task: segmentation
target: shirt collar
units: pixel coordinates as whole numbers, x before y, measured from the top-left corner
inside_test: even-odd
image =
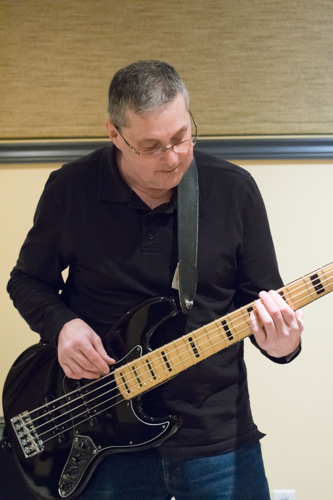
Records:
[[[135,208],[142,208],[147,207],[143,203],[125,182],[120,174],[117,164],[116,157],[117,148],[112,143],[104,148],[100,160],[99,175],[98,192],[98,200],[116,203],[128,203]],[[176,209],[177,203],[177,190],[174,190],[173,196],[169,203],[164,204],[154,210],[158,212],[172,213]]]
[[[116,148],[112,143],[111,145],[106,146],[100,159],[98,191],[98,198],[99,200],[117,203],[129,202],[131,190],[120,175],[116,160]]]

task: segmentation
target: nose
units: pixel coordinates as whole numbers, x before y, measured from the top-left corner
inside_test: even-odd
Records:
[[[170,166],[174,166],[179,163],[179,159],[177,153],[174,151],[173,147],[169,147],[171,148],[166,148],[163,153],[163,162],[166,164]]]

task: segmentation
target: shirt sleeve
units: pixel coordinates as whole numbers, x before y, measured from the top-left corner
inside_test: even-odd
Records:
[[[266,210],[261,194],[253,178],[249,176],[244,186],[241,211],[242,239],[242,245],[238,248],[237,263],[238,267],[237,274],[237,283],[235,300],[239,307],[244,305],[250,301],[258,298],[258,293],[263,290],[277,289],[284,285],[280,275]]]
[[[236,307],[241,307],[250,301],[258,299],[258,293],[262,290],[268,291],[272,289],[276,290],[283,286],[283,282],[280,275],[273,242],[265,207],[261,194],[253,178],[251,176],[244,190],[242,223],[243,229],[243,244],[238,257],[239,266],[238,277],[238,285],[235,299]],[[299,355],[301,351],[301,342],[296,350],[286,356],[278,358],[271,356],[265,351],[259,347],[254,336],[251,334],[250,339],[253,345],[257,347],[264,356],[276,363],[282,364],[289,363]]]
[[[272,361],[278,364],[285,364],[289,363],[295,359],[300,353],[302,349],[301,342],[300,340],[300,342],[296,349],[288,355],[286,356],[279,357],[279,358],[271,356],[264,350],[258,345],[254,335],[251,335],[250,339],[253,345],[257,347],[263,355]]]
[[[49,342],[56,342],[57,336],[63,325],[67,322],[77,317],[66,305],[62,299],[60,293],[64,284],[61,272],[69,265],[70,259],[64,252],[62,246],[62,230],[65,211],[57,186],[57,170],[51,174],[37,207],[32,228],[29,232],[21,249],[17,263],[12,272],[7,287],[8,292],[15,306],[32,330],[40,334],[42,340]]]

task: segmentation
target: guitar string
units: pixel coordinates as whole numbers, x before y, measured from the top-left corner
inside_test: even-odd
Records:
[[[87,408],[80,414],[70,418],[68,421],[62,423],[61,425],[64,425],[75,418],[77,419],[78,417],[82,416],[86,416],[88,410],[88,412],[94,410],[100,406],[122,395],[120,391],[117,395],[112,397],[105,401],[105,400],[101,403],[100,403],[93,408]],[[108,392],[112,392],[114,390],[119,390],[118,386],[114,388],[112,388],[101,395],[97,395],[96,397],[91,400],[89,400],[89,404],[90,403],[101,397],[105,396]],[[201,353],[204,353],[205,350],[214,348],[214,347],[213,343],[215,339],[212,339],[208,338],[206,342],[210,344],[208,348],[200,349]],[[107,383],[92,390],[90,393],[88,392],[83,396],[87,396],[86,397],[97,390],[101,390],[104,387],[111,383],[107,381]],[[194,338],[196,332],[201,332],[199,331],[205,328],[205,327],[203,327],[198,329],[198,330],[184,336],[186,338],[187,338],[191,337],[191,334]],[[182,359],[180,363],[177,364],[184,364],[188,360],[192,360],[193,358],[193,354],[190,354],[188,358],[188,359],[183,360]],[[77,410],[82,407],[85,407],[85,403],[83,403],[73,409],[70,410],[66,413],[70,413],[72,411]],[[70,393],[66,394],[66,396],[61,397],[57,399],[60,400],[63,398],[68,398],[69,395],[77,392],[80,389],[76,389]],[[83,423],[84,421],[88,420],[93,417],[99,415],[101,412],[97,413],[95,413],[79,423]],[[221,328],[222,327],[219,327],[214,330],[210,331],[208,334],[209,335],[216,332],[220,332]],[[330,273],[329,272],[325,275],[325,282],[326,282],[325,286],[329,286],[333,283],[329,283],[328,279],[326,276]],[[238,327],[242,325],[242,324],[246,324],[246,326],[245,330],[249,330],[249,325],[247,321],[244,321],[244,322],[238,325]],[[84,388],[85,389],[91,385],[103,379],[98,379],[97,381],[93,381],[86,385]],[[250,304],[241,308],[241,310],[246,309],[254,305],[254,302]],[[168,356],[172,355],[172,352],[177,352],[177,357],[179,357],[179,355],[177,349],[173,349],[175,350],[173,351],[168,352]],[[68,401],[62,406],[67,406],[71,404],[76,401],[70,400],[72,401]],[[231,341],[227,338],[220,340],[220,342],[227,343]],[[35,421],[39,418],[43,418],[48,414],[44,413],[45,414],[41,415],[34,420]],[[282,288],[281,290],[285,290],[286,292],[284,293],[288,293],[288,284],[287,286]],[[137,377],[133,377],[133,379],[131,380],[127,380],[127,381],[129,385],[133,380],[137,380]],[[163,356],[161,355],[159,360],[158,358],[154,360],[154,362],[163,360]],[[304,283],[299,287],[294,290],[293,293],[297,290],[302,288],[303,290]],[[82,399],[82,396],[80,396],[76,399],[81,403]],[[58,411],[62,408],[57,407],[52,410],[54,412],[55,410]],[[106,410],[111,408],[112,406],[109,407],[104,409],[103,408],[102,412],[106,411]],[[206,331],[205,334],[201,336],[203,337],[207,337],[207,333]],[[54,403],[58,400],[54,400],[49,403],[50,404]],[[298,300],[294,301],[294,305],[297,305]],[[208,325],[206,325],[206,327],[208,326],[215,323],[215,321],[214,321]],[[65,413],[61,414],[61,418],[67,414]],[[313,290],[312,294],[317,294],[317,292]],[[296,299],[298,295],[294,295],[293,299]],[[51,430],[47,430],[44,434],[48,433],[46,432],[51,432],[52,428]],[[241,334],[243,330],[239,332],[238,331],[237,335]],[[199,339],[195,339],[196,341],[200,341],[200,337],[197,338]],[[114,379],[113,378],[111,382],[116,383]],[[237,342],[238,341],[228,344],[231,345]],[[37,409],[30,412],[31,413],[37,411]],[[222,350],[223,348],[218,347],[220,348],[217,350]],[[175,363],[174,368],[178,367]],[[42,425],[37,428],[37,429],[44,425],[46,424],[42,424]],[[122,401],[120,401],[114,404],[118,404]],[[53,436],[49,439],[51,439],[57,436]],[[150,370],[146,372],[150,374]],[[158,351],[163,348],[163,347],[157,350]],[[307,288],[306,286],[306,291],[308,292]],[[311,296],[311,293],[309,293],[309,296]],[[220,338],[220,334],[219,334],[218,338]],[[171,357],[169,361],[172,361]],[[134,362],[134,364],[137,360],[137,358]],[[113,373],[109,374],[113,376]],[[165,382],[163,379],[162,383]],[[141,359],[143,358],[139,358],[139,360]],[[124,366],[126,367],[128,364]],[[103,377],[104,381],[105,377]],[[124,388],[125,384],[123,384]],[[47,405],[43,406],[47,407]],[[56,427],[52,429],[54,430]],[[228,315],[224,316],[227,317]],[[141,373],[140,376],[142,377]],[[159,377],[158,373],[157,376]],[[232,319],[231,322],[232,324]],[[156,386],[152,387],[153,388]]]
[[[121,402],[123,401],[123,399],[115,403],[107,408],[105,408],[99,412],[100,413],[95,412],[94,416],[98,416],[101,413],[105,412],[106,410],[115,406]],[[96,408],[99,406],[103,405],[115,398],[115,396],[106,401],[105,401],[94,407]],[[86,411],[84,411],[84,412],[80,414],[75,416],[75,418],[77,418],[83,415],[87,416],[86,415]],[[84,422],[90,419],[91,418],[90,416],[79,422],[79,424]],[[54,435],[48,439],[44,441],[45,443],[50,440],[57,436],[55,436]],[[121,396],[121,393],[117,395],[117,396]],[[72,417],[69,421],[72,421],[73,419]],[[63,425],[68,422],[67,420],[67,422],[63,423]],[[72,428],[76,426],[74,425],[73,425]],[[71,429],[69,428],[70,429],[65,429],[67,430]],[[190,355],[190,357],[189,360],[191,357]]]
[[[218,319],[205,326],[200,328],[197,330],[183,336],[170,343],[170,345],[180,340],[184,339],[184,347],[185,345],[188,349],[188,345],[185,341],[186,339],[189,344],[192,341],[190,340],[193,336],[193,342],[199,342],[200,348],[200,352],[204,354],[204,351],[211,350],[214,346],[220,345],[225,343],[229,345],[236,343],[252,333],[251,328],[248,319],[238,324],[236,334],[235,336],[239,336],[246,332],[251,331],[246,336],[239,339],[229,344],[230,341],[228,337],[220,338],[222,327],[217,325]],[[138,381],[140,386],[145,383],[144,379],[140,383],[140,377],[143,378],[147,374],[151,374],[150,369],[146,370],[147,367],[142,363],[147,360],[148,360],[154,369],[154,363],[156,362],[165,365],[168,360],[172,363],[172,356],[175,352],[176,354],[175,358],[181,358],[178,351],[178,347],[172,350],[168,351],[168,344],[167,346],[162,347],[135,360],[133,363],[134,365],[137,361],[142,362],[141,367],[137,367],[137,374],[132,378],[126,379],[128,387],[134,380],[137,384]],[[193,360],[193,348],[191,347],[192,351],[187,350],[186,354],[189,354],[188,358],[182,360],[177,364],[173,365],[175,369],[179,365],[183,365],[185,370],[187,367],[183,364],[189,360]],[[309,292],[306,288],[306,290],[309,296],[314,295],[315,297],[312,301],[316,300],[319,297],[316,291]],[[297,307],[297,303],[301,301],[304,297],[302,295],[301,299],[297,300],[297,294],[293,296],[293,304]],[[209,344],[208,347],[201,349],[202,345],[199,341],[204,338],[208,339],[203,342]],[[326,276],[323,280],[326,287],[333,285],[333,281],[329,282]],[[244,310],[249,309],[249,307],[254,306],[254,302],[242,308],[241,309],[244,317]],[[156,358],[150,361],[149,359],[155,352],[162,353]],[[214,329],[207,332],[206,328],[214,324],[218,327]],[[126,383],[121,384],[117,384],[118,388],[126,388]],[[128,363],[123,367],[118,368],[124,372],[123,368],[127,368],[132,363]],[[304,287],[297,287],[293,292],[302,288],[302,292],[304,292]],[[163,353],[165,349],[165,354],[169,357],[165,361]],[[215,333],[216,331],[219,335],[212,338],[211,335]],[[197,333],[201,333],[203,331],[202,335],[196,338],[195,338]],[[218,352],[224,348],[219,346],[217,352]],[[290,293],[285,286],[283,289],[288,293]],[[151,380],[151,375],[149,375],[147,380]],[[233,320],[229,320],[229,324],[232,324]],[[219,339],[214,345],[213,342],[217,340],[215,338]],[[239,330],[240,327],[245,326],[242,330]],[[164,367],[163,373],[167,371]],[[140,368],[144,371],[140,373]],[[225,319],[228,315],[224,316]],[[155,374],[159,377],[158,373]],[[323,285],[321,289],[324,289]],[[196,346],[194,343],[194,349]],[[129,375],[125,373],[124,375]],[[162,383],[165,381],[163,379]]]
[[[208,325],[206,325],[202,327],[197,330],[183,336],[170,343],[171,344],[172,344],[178,340],[185,339],[187,339],[193,337],[202,330],[205,330],[205,328],[213,324],[217,324],[215,323],[219,320],[215,320]],[[133,363],[134,364],[138,361],[143,361],[150,357],[155,352],[166,350],[167,346],[164,346],[151,353],[149,353],[135,360],[131,363],[127,363],[124,367],[117,369],[124,371],[123,369],[127,367],[131,364]],[[194,340],[199,341],[201,337],[202,338],[206,337],[217,331],[220,332],[221,328],[219,326],[213,330],[209,331],[207,334],[206,330],[202,336]],[[243,325],[246,325],[246,328],[235,333],[237,334],[235,335],[239,335],[250,328],[248,322],[246,320],[241,323],[236,327],[238,328]],[[139,373],[137,377],[136,375],[131,379],[127,379],[128,384],[129,384],[134,381],[138,381],[138,378],[140,378],[140,374]],[[160,356],[155,359],[151,362],[152,364],[157,361],[158,362],[160,362],[164,360],[163,355],[162,353]],[[175,351],[177,353],[177,357],[179,357],[177,347],[172,351],[172,350],[167,352],[168,356],[172,355]],[[226,342],[226,343],[230,342],[228,338],[223,339],[219,341]],[[119,387],[124,387],[127,385],[124,383],[119,385],[117,386]],[[317,292],[313,291],[312,293],[317,299]],[[188,359],[192,359],[194,357],[193,356],[192,352]],[[252,304],[248,304],[248,305],[240,309],[245,309]],[[294,304],[297,304],[297,301],[293,300]],[[325,280],[328,284],[328,281],[326,277],[325,276]],[[150,370],[147,370],[146,373],[150,373]],[[302,287],[299,287],[294,290],[297,290],[301,288]],[[294,299],[298,298],[295,294]],[[329,286],[333,284],[329,283]],[[232,320],[229,322],[232,323]],[[172,361],[172,358],[169,359]],[[209,338],[207,342],[209,342]],[[308,294],[311,295],[311,293]],[[211,346],[208,347],[211,348]],[[139,367],[138,370],[140,369]]]
[[[93,401],[98,398],[103,396],[108,393],[107,392],[111,392],[113,389],[111,389],[105,393],[97,396],[91,400],[89,402]],[[92,391],[91,392],[91,393],[97,390],[101,390],[104,386],[108,385],[108,382],[100,387],[98,387]],[[210,334],[216,332],[214,331],[218,331],[218,333],[221,329],[219,326],[218,328],[209,332]],[[210,350],[212,347],[212,345],[209,346],[209,347],[205,349],[201,349],[202,354],[205,350],[209,348]],[[82,404],[76,407],[75,409],[85,406],[85,403],[82,403]],[[229,339],[227,338],[223,339],[222,338],[222,342],[228,342]],[[177,363],[180,364],[184,364],[184,361],[186,362],[187,361],[185,358],[185,360],[181,360],[181,363]],[[87,409],[81,414],[76,416],[77,417],[82,415],[82,414],[86,414]],[[205,342],[209,342],[211,345],[211,340],[215,340],[213,339],[209,339]],[[188,359],[190,359],[189,360],[193,358],[193,355],[190,355]],[[53,412],[55,409],[57,410],[62,409],[58,407],[58,408],[53,408]],[[82,401],[82,396],[76,399]],[[250,329],[246,321],[247,326],[246,330]],[[91,383],[90,384],[100,381],[101,379],[97,380],[99,381],[94,381]],[[44,412],[44,415],[41,415],[40,418],[44,417],[46,415]],[[168,353],[168,355],[172,354],[172,351]],[[132,382],[132,380],[128,380],[128,383]],[[88,395],[89,397],[89,393],[86,393],[86,397]],[[134,377],[133,380],[134,380],[138,377]],[[178,350],[176,349],[173,351],[175,352]],[[162,360],[162,356],[161,355],[160,360]],[[117,386],[114,390],[115,390],[119,387]],[[192,332],[193,335],[196,332]],[[63,417],[66,414],[62,414]],[[207,331],[205,335],[206,337],[207,333]],[[68,394],[66,396],[68,399]],[[199,340],[200,340],[200,338],[196,339]],[[114,379],[111,381],[114,382]],[[325,279],[327,281],[326,276]],[[74,391],[72,392],[76,392],[78,391]],[[184,336],[187,337],[188,335]],[[96,406],[100,406],[100,403],[99,405]],[[197,330],[200,331],[200,329]],[[223,349],[218,349],[221,350]],[[177,366],[176,364],[175,367]],[[86,385],[85,388],[87,387]],[[72,400],[71,403],[73,402]],[[63,405],[66,406],[68,405]]]
[[[210,349],[212,348],[211,341],[215,340],[213,339],[209,339],[206,341],[210,343],[209,347],[205,349],[201,349],[202,354],[206,349]],[[116,390],[118,389],[118,385],[115,389],[111,389],[105,393],[101,395],[96,396],[92,401],[93,401],[99,397],[100,397],[104,396],[107,392],[111,392],[112,390]],[[91,393],[97,390],[101,390],[104,386],[108,385],[108,382],[100,387],[98,387],[92,391],[91,392]],[[208,333],[210,334],[214,333],[216,331],[220,332],[221,328],[219,326],[217,329],[213,330],[210,332]],[[87,409],[81,414],[76,416],[76,418],[85,414],[86,414]],[[85,406],[85,403],[82,403],[82,404],[76,407],[75,409]],[[227,338],[223,339],[222,338],[222,342],[228,342],[229,339]],[[102,379],[97,380],[99,381],[93,381],[89,384],[87,385],[90,385],[94,383],[98,382]],[[177,364],[185,364],[183,363],[187,361],[186,359],[180,361],[182,362]],[[69,398],[68,397],[69,394],[65,395],[67,396],[63,396],[57,399],[61,399],[65,397]],[[188,359],[193,359],[193,355],[191,353]],[[248,325],[247,326],[246,330],[250,329],[247,322],[243,322]],[[41,418],[45,417],[45,415],[46,415],[45,413],[38,418]],[[82,401],[82,396],[76,399]],[[52,410],[54,411],[55,409],[57,410],[61,409],[59,407]],[[188,334],[183,337],[187,337],[192,334]],[[138,377],[133,377],[133,380],[136,380],[137,378]],[[95,408],[99,406],[104,403],[100,403],[100,404],[95,407]],[[133,381],[131,380],[126,381],[129,383]],[[172,354],[172,351],[168,353],[168,355]],[[207,336],[207,332],[206,331],[204,336]],[[88,395],[89,397],[89,393],[86,393],[86,397]],[[192,332],[192,333],[194,337],[195,332]],[[325,280],[328,281],[326,277],[325,275]],[[173,351],[175,352],[178,350],[176,349]],[[162,360],[162,356],[161,355],[160,360]],[[75,391],[73,391],[73,393],[77,392],[77,390]],[[288,287],[284,287],[285,290]],[[200,329],[196,330],[198,331],[202,330]],[[199,338],[195,340],[200,340],[200,338]],[[115,382],[113,378],[112,382]],[[66,415],[64,414],[60,415],[62,416]],[[212,324],[215,322],[213,321],[211,324]],[[69,402],[72,403],[73,403],[73,401]],[[221,348],[218,350],[222,350]],[[118,393],[118,395],[116,397],[120,395]],[[63,406],[67,406],[66,404]],[[86,384],[85,389],[87,386]],[[298,288],[294,289],[297,290],[297,289]],[[293,297],[296,298],[296,297],[297,296]],[[248,307],[250,305],[249,303]],[[178,353],[177,356],[179,356]],[[62,424],[63,426],[64,424],[64,423]],[[315,293],[317,292],[312,292]],[[103,379],[104,381],[104,376]],[[35,411],[37,410],[32,410]],[[72,411],[74,410],[69,410]],[[89,416],[88,419],[90,418]],[[300,286],[299,288],[301,288]],[[207,324],[206,326],[208,326]],[[240,331],[239,333],[241,333]],[[233,343],[235,343],[234,341]],[[231,343],[230,345],[232,345]],[[137,361],[136,359],[135,361]],[[175,366],[177,366],[176,364]],[[149,373],[148,371],[147,373]],[[111,397],[110,399],[112,399]],[[109,401],[108,399],[107,401]],[[90,408],[89,410],[91,410]],[[104,409],[103,411],[105,411]],[[37,420],[36,418],[35,420]],[[66,423],[68,422],[64,422]],[[245,307],[246,309],[246,306]],[[221,343],[221,340],[220,341]],[[157,360],[158,362],[158,359]],[[164,380],[163,381],[164,383]],[[54,401],[53,402],[54,404]],[[105,404],[105,401],[104,402]]]
[[[115,403],[109,407],[104,409],[100,412],[96,414],[94,414],[94,416],[98,416],[101,413],[115,406],[121,402],[125,400],[124,399]],[[110,400],[104,401],[95,407],[93,408],[95,408],[101,405],[101,404],[105,404],[106,402],[110,401],[116,397],[115,395],[115,397],[108,399]],[[92,417],[89,417],[84,420],[78,423],[81,424],[90,419]],[[53,435],[51,438],[47,439],[44,441],[45,443],[50,440],[53,439]],[[229,340],[227,339],[223,339],[223,342],[227,342]],[[218,328],[214,330],[214,332],[218,330],[219,332],[220,328]],[[190,355],[188,359],[192,359],[192,355]],[[211,345],[207,348],[211,349],[212,346]],[[74,418],[81,416],[82,414],[80,415],[78,415]],[[117,395],[121,397],[121,393]],[[75,426],[74,424],[72,428],[76,427]],[[183,362],[182,362],[178,364],[183,364]],[[210,341],[208,338],[208,342]],[[203,352],[205,349],[202,350],[202,351]],[[68,430],[71,429],[70,427]],[[164,382],[163,380],[162,383]]]
[[[84,398],[97,391],[99,391],[113,383],[115,386],[116,382],[113,376],[113,372],[112,372],[98,379],[94,380],[83,386],[78,387],[72,391],[56,399],[52,400],[40,407],[28,412],[29,415],[39,411],[40,413],[43,409],[47,409],[47,412],[43,413],[32,419],[30,423],[34,423],[38,420],[46,417],[48,412],[51,416],[53,412],[61,410],[71,405],[77,401],[81,403],[77,406],[72,408],[66,412],[61,414],[61,416],[65,416],[76,409],[85,406]],[[117,386],[104,392],[89,400],[89,403],[113,390],[117,389]],[[82,390],[86,391],[86,389],[92,385],[97,386],[89,392],[79,395],[76,394]],[[50,409],[49,406],[54,405],[64,399],[65,400],[63,404]],[[46,425],[47,421],[35,428],[37,430]],[[74,394],[77,399],[70,399]],[[106,379],[112,377],[111,381],[105,381]],[[103,385],[100,385],[101,381]]]
[[[95,408],[102,405],[111,400],[115,398],[113,397],[106,401],[104,401],[95,407]],[[75,416],[75,418],[78,418],[79,416],[86,415],[86,411],[84,411],[84,412],[80,414]],[[90,416],[83,421],[89,420]],[[193,358],[190,355],[189,359]],[[222,340],[225,341],[227,341],[227,339]],[[104,411],[106,411],[107,408],[103,410]],[[100,411],[97,415],[101,413]],[[119,404],[120,400],[118,403],[115,404]],[[202,350],[202,351],[203,352],[205,349]],[[118,394],[118,396],[120,395],[122,394]],[[80,407],[80,406],[76,408],[76,409]],[[102,396],[97,396],[99,397],[101,397]],[[93,399],[97,399],[97,397],[96,398]],[[112,390],[108,391],[109,392]],[[81,406],[83,406],[82,404]],[[210,347],[211,349],[211,346]],[[183,364],[183,361],[182,362]]]
[[[88,413],[93,411],[100,406],[120,396],[123,397],[116,384],[116,381],[112,377],[112,381],[107,383],[102,387],[109,385],[110,383],[115,386],[91,399],[89,399],[88,404],[98,399],[99,398],[104,397],[109,393],[115,391],[119,392],[115,395],[114,395],[108,399],[103,399],[102,402],[97,404],[92,408],[87,407],[85,403],[82,403],[82,397],[77,397],[77,399],[64,404],[60,407],[55,408],[53,411],[58,411],[66,407],[70,407],[70,409],[54,418],[57,420],[64,417],[69,416],[68,420],[63,421],[55,427],[48,429],[38,436],[41,437],[46,434],[60,427],[64,426],[68,423],[82,416],[86,416]],[[112,406],[104,409],[98,413],[94,413],[80,422],[81,423],[97,416],[101,413],[112,407]],[[34,430],[37,431],[46,425],[51,423],[47,421],[34,428]],[[74,416],[73,417],[72,412],[76,411],[82,409],[80,408],[85,408],[83,412]],[[41,418],[46,418],[44,417],[48,415],[45,413],[34,419],[32,422],[34,422]],[[78,401],[81,403],[77,406],[71,407],[71,403]],[[93,392],[100,390],[100,386],[89,393],[85,394],[89,396]],[[76,424],[71,427],[62,430],[59,434],[60,434],[65,430],[69,430],[79,424]],[[54,435],[52,438],[58,436]],[[124,401],[124,398],[121,400]]]

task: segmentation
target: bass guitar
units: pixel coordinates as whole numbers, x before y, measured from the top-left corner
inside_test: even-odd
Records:
[[[167,381],[184,370],[251,335],[250,313],[255,307],[255,301],[155,350],[150,348],[150,340],[158,326],[177,314],[179,310],[175,300],[163,296],[148,300],[131,310],[116,323],[107,335],[112,337],[116,334],[125,345],[127,354],[112,367],[109,374],[97,380],[91,381],[84,380],[78,381],[67,378],[58,363],[56,347],[41,342],[25,350],[16,361],[8,374],[3,391],[3,404],[8,444],[12,451],[18,468],[28,487],[36,498],[45,500],[74,499],[85,487],[97,464],[109,453],[131,452],[159,446],[181,426],[181,416],[168,415],[163,418],[156,418],[146,413],[144,407],[144,393]],[[278,290],[293,310],[300,308],[333,290],[333,263],[332,263]]]

